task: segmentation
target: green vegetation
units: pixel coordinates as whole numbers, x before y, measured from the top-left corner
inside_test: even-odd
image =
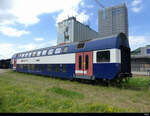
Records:
[[[114,86],[107,87],[100,85],[85,84],[77,82],[71,82],[68,80],[62,80],[60,79],[33,75],[8,71],[0,74],[0,112],[102,112],[100,113],[107,112],[109,113],[114,112],[150,112],[150,93],[148,90],[148,77],[134,77],[129,80],[128,83],[123,83],[121,88],[113,87]]]

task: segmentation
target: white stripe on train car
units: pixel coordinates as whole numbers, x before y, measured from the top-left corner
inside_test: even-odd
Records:
[[[75,53],[71,54],[63,54],[59,55],[47,56],[37,57],[31,58],[27,58],[19,59],[17,60],[17,64],[75,64]]]
[[[97,63],[96,58],[97,60],[97,52],[102,51],[110,51],[110,62],[108,63],[121,63],[121,54],[120,49],[104,49],[106,50],[101,50],[93,51],[93,63]]]
[[[79,74],[83,74],[84,71],[80,70],[75,70],[75,73]]]
[[[84,74],[82,73],[87,74],[87,71],[80,70],[76,70],[75,73],[78,74]]]
[[[84,71],[84,74],[87,74],[87,71]]]

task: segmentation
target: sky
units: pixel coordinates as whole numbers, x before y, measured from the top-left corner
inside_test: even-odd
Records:
[[[74,16],[82,23],[87,24],[96,31],[98,31],[98,11],[102,8],[93,0],[0,0],[0,59],[4,59],[11,58],[14,53],[22,52],[51,46],[56,45],[57,39],[57,23],[69,17]],[[98,0],[106,7],[107,7],[123,3],[126,3],[128,9],[129,31],[129,42],[132,51],[139,47],[143,47],[150,44],[150,12],[149,14],[150,6],[150,0]]]

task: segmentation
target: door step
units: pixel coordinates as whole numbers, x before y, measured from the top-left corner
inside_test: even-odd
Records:
[[[77,76],[77,74],[74,78],[82,79],[91,80],[95,80],[95,77],[93,76]]]

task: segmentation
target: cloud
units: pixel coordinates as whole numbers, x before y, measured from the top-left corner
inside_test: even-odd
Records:
[[[131,49],[132,50],[136,49],[140,47],[143,47],[150,44],[150,40],[148,39],[149,37],[145,35],[143,36],[129,36],[129,41]]]
[[[71,10],[62,11],[58,16],[56,19],[56,23],[60,22],[68,18],[69,17],[75,16],[78,21],[82,23],[86,22],[87,20],[88,22],[89,17],[90,16],[86,14],[85,11],[83,11],[79,13],[78,12],[78,11],[74,9],[69,9]]]
[[[38,42],[38,44],[34,43],[26,44],[21,44],[23,45],[18,44],[4,43],[0,43],[0,59],[4,59],[11,58],[13,54],[17,53],[22,52],[33,50],[47,47],[55,46],[56,44],[56,40],[50,40],[52,41],[44,42],[39,44]]]
[[[131,3],[131,10],[136,13],[140,12],[143,8],[142,4],[142,0],[133,0]]]
[[[20,36],[28,34],[31,32],[23,30],[18,30],[14,28],[5,26],[1,26],[0,28],[0,32],[5,35],[12,37],[22,37]]]
[[[39,41],[43,41],[45,39],[43,38],[35,38],[34,40],[38,42]]]
[[[11,57],[14,53],[15,52],[13,48],[13,44],[7,43],[4,43],[0,44],[0,59],[6,59]]]
[[[8,25],[9,24],[15,23],[24,24],[26,26],[32,25],[38,23],[40,20],[38,16],[45,13],[64,12],[68,13],[70,9],[72,13],[73,12],[76,12],[78,14],[79,5],[82,0],[47,0],[11,0],[11,3],[10,0],[0,0],[0,24],[6,24],[6,20]],[[10,17],[9,18],[9,19],[6,18]],[[1,18],[2,17],[4,18]]]

